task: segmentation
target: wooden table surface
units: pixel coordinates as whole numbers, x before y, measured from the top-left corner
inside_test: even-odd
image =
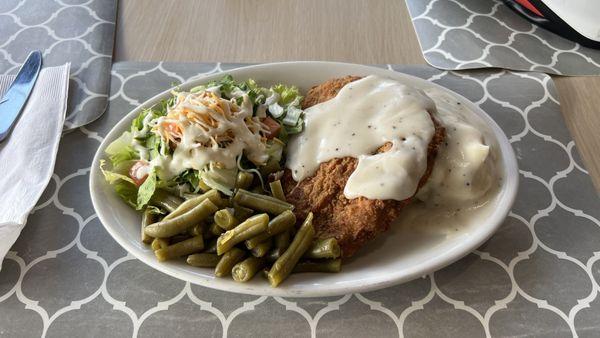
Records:
[[[425,64],[405,3],[401,0],[148,0],[120,0],[114,57],[116,61],[126,61],[251,62],[265,62],[295,60],[318,60],[341,61],[366,64],[388,63],[399,64]],[[600,77],[565,77],[553,76],[560,95],[562,113],[597,189],[600,190],[600,93]]]

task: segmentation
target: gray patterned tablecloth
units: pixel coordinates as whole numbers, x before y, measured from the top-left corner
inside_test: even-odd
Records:
[[[492,67],[541,72],[565,75],[600,75],[600,50],[583,47],[576,43],[563,38],[551,32],[532,24],[524,18],[515,13],[500,0],[406,0],[424,56],[428,63],[437,68],[453,70]]]
[[[16,73],[19,67],[32,50],[39,50],[43,52],[44,66],[54,66],[71,62],[71,74],[68,107],[65,128],[69,129],[81,126],[93,121],[103,114],[106,109],[109,86],[114,38],[117,0],[0,0],[0,74]]]
[[[94,212],[89,198],[88,181],[92,157],[103,137],[122,116],[154,94],[201,73],[217,72],[235,66],[227,64],[116,63],[113,68],[109,112],[95,122],[63,136],[53,179],[30,218],[21,236],[5,260],[0,275],[0,335],[15,336],[173,336],[254,336],[348,337],[441,336],[468,337],[537,336],[541,337],[600,336],[600,202],[561,117],[557,93],[549,76],[538,73],[515,73],[504,71],[456,73],[422,66],[388,66],[393,69],[428,79],[459,92],[480,106],[494,118],[510,138],[519,159],[521,179],[518,199],[505,223],[489,241],[460,261],[439,271],[405,284],[373,292],[326,298],[302,299],[252,296],[227,293],[189,284],[155,271],[127,254],[105,231]]]

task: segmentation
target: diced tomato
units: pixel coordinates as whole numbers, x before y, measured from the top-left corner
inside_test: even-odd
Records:
[[[136,186],[140,186],[147,179],[148,175],[148,169],[149,165],[147,161],[139,160],[130,168],[129,173],[129,177],[133,180],[136,185]]]
[[[278,136],[279,133],[281,129],[281,125],[275,120],[270,117],[265,117],[267,118],[263,118],[261,122],[266,125],[268,129],[265,134],[266,139],[271,139]]]

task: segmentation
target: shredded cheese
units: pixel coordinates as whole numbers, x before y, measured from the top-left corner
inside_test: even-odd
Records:
[[[173,105],[167,108],[167,115],[159,118],[152,130],[175,147],[172,158],[156,160],[153,164],[162,167],[168,176],[174,176],[189,168],[200,170],[212,161],[226,168],[234,168],[236,164],[236,158],[244,153],[249,160],[258,165],[264,164],[268,158],[266,151],[266,139],[264,135],[268,128],[257,117],[253,117],[253,111],[251,102],[246,94],[241,95],[242,101],[240,105],[236,104],[236,99],[227,100],[222,98],[216,92],[206,90],[194,93],[186,92],[174,92],[175,101]]]

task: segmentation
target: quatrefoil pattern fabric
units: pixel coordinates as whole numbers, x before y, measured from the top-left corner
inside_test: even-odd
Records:
[[[116,0],[0,0],[0,74],[15,74],[31,50],[40,50],[43,54],[43,62],[46,67],[71,63],[71,75],[69,85],[69,97],[65,129],[73,129],[95,120],[105,112],[107,103],[114,39],[116,12]]]
[[[514,12],[500,0],[406,0],[423,54],[428,63],[437,68],[451,70],[496,67],[516,70],[535,71],[563,75],[600,75],[600,50],[583,47],[578,44],[537,26],[531,23]]]
[[[510,139],[519,160],[520,188],[516,204],[500,229],[490,240],[461,260],[441,270],[410,282],[378,291],[334,297],[305,299],[251,296],[221,292],[183,282],[156,271],[135,259],[120,247],[102,227],[91,205],[88,184],[92,156],[105,135],[131,109],[175,83],[180,83],[200,74],[219,72],[240,65],[224,64],[116,63],[113,68],[108,113],[93,123],[63,136],[53,178],[30,218],[21,236],[5,260],[0,275],[0,334],[11,336],[109,336],[114,337],[149,336],[254,337],[487,337],[525,336],[551,337],[600,336],[600,202],[561,116],[557,92],[549,76],[538,73],[514,73],[507,71],[481,71],[465,73],[438,70],[424,66],[381,66],[427,79],[456,91],[476,103],[498,123]]]

